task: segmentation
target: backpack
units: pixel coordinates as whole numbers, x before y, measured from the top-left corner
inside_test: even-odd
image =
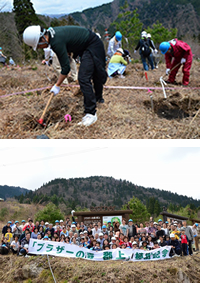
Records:
[[[141,40],[140,47],[141,54],[145,57],[148,57],[149,56],[151,52],[149,42],[148,40]]]

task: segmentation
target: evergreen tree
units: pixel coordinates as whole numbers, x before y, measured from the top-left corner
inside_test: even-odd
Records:
[[[173,29],[169,30],[162,25],[158,20],[155,24],[153,24],[152,28],[149,27],[146,29],[147,33],[150,33],[152,37],[152,39],[157,46],[162,42],[164,41],[168,41],[176,37],[178,30],[175,28],[171,28]]]
[[[51,198],[52,203],[54,203],[57,207],[59,203],[59,201],[57,195],[54,194]]]
[[[128,48],[133,47],[135,46],[140,38],[140,35],[142,28],[143,25],[139,19],[139,15],[136,8],[133,12],[126,10],[128,9],[128,5],[127,0],[124,5],[121,9],[122,9],[122,11],[118,16],[116,20],[111,24],[111,28],[115,27],[115,30],[119,30],[122,34],[123,35],[122,42],[123,46],[127,46],[125,45],[128,44]],[[127,38],[128,42],[126,41],[125,43],[125,38]],[[126,185],[126,180],[124,183],[125,187]]]
[[[15,19],[16,25],[19,35],[22,35],[25,28],[31,25],[43,25],[44,23],[40,20],[39,19],[34,10],[32,2],[29,0],[14,0],[13,3],[13,11],[15,14]]]
[[[154,213],[157,217],[160,213],[161,211],[160,205],[158,201],[159,200],[155,200],[154,209]]]
[[[154,197],[150,197],[149,199],[148,212],[152,215],[154,215],[154,211],[155,199]]]
[[[136,223],[137,222],[141,222],[148,221],[150,215],[147,210],[145,205],[138,199],[135,197],[133,197],[128,203],[130,209],[134,213],[130,214],[130,218]],[[127,209],[127,205],[125,205],[121,208],[123,209]]]
[[[24,195],[23,194],[20,196],[19,203],[23,203],[24,199]]]
[[[45,220],[43,221],[48,221],[54,223],[56,219],[63,219],[64,217],[60,210],[55,204],[50,203],[42,210],[37,212],[35,216],[35,220],[36,218],[38,221]]]

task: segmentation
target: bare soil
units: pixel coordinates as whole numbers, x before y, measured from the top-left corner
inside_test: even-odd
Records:
[[[112,89],[104,89],[104,94],[105,104],[97,104],[97,109],[98,121],[93,125],[87,128],[76,124],[81,121],[84,114],[83,97],[79,88],[65,86],[61,87],[61,91],[52,101],[45,117],[45,122],[47,126],[44,128],[37,123],[43,111],[50,96],[49,90],[31,91],[25,94],[16,95],[8,97],[3,97],[2,95],[53,85],[56,80],[55,74],[50,69],[45,76],[46,67],[40,65],[17,68],[0,69],[0,139],[35,139],[41,135],[45,135],[51,139],[198,139],[200,136],[200,115],[199,111],[200,101],[200,89],[190,89],[194,87],[200,88],[199,73],[200,75],[200,62],[194,61],[191,71],[190,84],[186,89],[181,86],[182,76],[180,69],[176,79],[179,89],[171,90],[166,90],[167,96],[165,100],[162,90],[152,90],[152,94],[148,90]],[[152,87],[160,87],[159,78],[165,74],[165,65],[161,64],[157,70],[147,72],[148,80],[147,82],[141,63],[128,65],[125,79],[108,79],[106,85],[111,86],[129,86]],[[66,122],[64,118],[65,114],[70,114],[72,118],[71,122]],[[47,75],[52,80],[49,82]]]
[[[115,283],[159,283],[176,283],[180,282],[189,283],[199,283],[200,267],[200,253],[191,256],[174,258],[160,261],[138,262],[111,261],[103,262],[88,261],[81,259],[73,259],[56,257],[54,258],[50,257],[50,264],[54,274],[57,283],[76,283],[81,282],[102,283],[106,283],[110,282]],[[17,282],[32,283],[53,283],[54,281],[51,274],[46,256],[33,256],[26,258],[10,255],[6,256],[0,256],[0,283],[13,283]]]

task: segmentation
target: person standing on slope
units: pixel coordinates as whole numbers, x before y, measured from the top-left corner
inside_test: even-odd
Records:
[[[149,69],[148,65],[146,61],[147,59],[153,71],[154,67],[152,55],[150,47],[151,48],[155,51],[156,54],[157,52],[157,51],[155,47],[152,43],[152,41],[147,38],[147,34],[146,31],[143,31],[141,34],[141,38],[138,43],[134,51],[135,54],[140,47],[139,54],[140,54],[143,65],[145,71],[148,71]]]
[[[47,30],[44,29],[38,25],[39,26],[30,26],[26,28],[23,34],[23,39],[26,44],[30,46],[36,51],[37,48],[46,48],[50,45],[52,50],[56,53],[61,66],[61,71],[56,84],[49,90],[56,95],[60,92],[60,86],[70,71],[70,65],[68,53],[73,53],[73,58],[80,56],[81,58],[81,62],[79,70],[78,78],[81,90],[84,96],[85,115],[79,125],[89,126],[97,121],[96,108],[96,102],[104,103],[102,95],[103,91],[103,85],[107,79],[107,74],[105,70],[105,52],[103,43],[99,37],[94,33],[86,28],[75,26],[67,26],[51,27]],[[91,81],[91,80],[93,80],[93,86]]]
[[[175,82],[176,75],[182,64],[183,66],[182,70],[183,74],[183,78],[182,83],[186,87],[189,83],[190,71],[192,64],[193,55],[191,49],[191,47],[186,43],[180,40],[174,39],[168,42],[162,42],[159,47],[159,50],[160,48],[162,54],[165,54],[166,66],[166,74],[170,76],[169,77],[167,83],[171,83],[174,84]],[[177,65],[179,65],[175,68],[173,68]],[[174,69],[171,71],[169,70]]]
[[[121,44],[122,36],[122,35],[120,31],[118,31],[114,34],[116,35],[110,39],[108,47],[107,55],[111,58],[117,51],[117,49],[122,48],[122,42]]]

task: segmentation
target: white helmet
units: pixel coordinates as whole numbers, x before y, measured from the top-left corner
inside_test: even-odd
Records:
[[[147,35],[147,38],[151,38],[151,34],[149,32]]]
[[[142,37],[147,37],[147,32],[146,31],[142,31],[141,36]]]
[[[122,48],[118,48],[117,51],[118,52],[120,52],[123,56],[124,52]]]
[[[101,39],[101,35],[98,33],[95,34]]]
[[[43,32],[41,32],[41,28],[38,24],[37,26],[33,25],[26,28],[23,33],[23,39],[24,43],[32,47],[34,51],[36,51],[38,43],[39,43],[40,37],[44,36],[44,35],[46,31],[45,28]]]

